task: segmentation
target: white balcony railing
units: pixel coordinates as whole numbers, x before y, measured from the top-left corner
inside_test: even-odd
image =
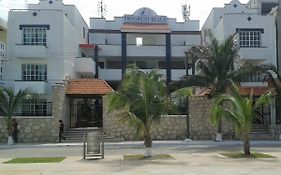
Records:
[[[16,94],[20,89],[32,88],[30,89],[35,93],[42,94],[46,94],[46,87],[47,83],[44,81],[15,81],[15,90]]]
[[[172,57],[185,57],[185,51],[189,48],[191,47],[189,46],[173,46],[172,45],[171,50]]]
[[[121,80],[122,76],[122,70],[120,69],[99,69],[99,76],[101,79],[108,80]]]
[[[99,56],[121,56],[121,45],[98,45],[99,49]]]
[[[101,79],[108,80],[117,80],[117,81],[121,80],[122,76],[122,72],[121,69],[99,69],[99,75]],[[171,72],[172,75],[171,79],[174,80],[178,80],[186,74],[186,70],[184,69],[172,69]],[[166,69],[159,69],[159,73],[161,73],[162,74],[164,79],[166,79]],[[140,69],[144,72],[147,72],[153,70],[151,69]]]
[[[127,56],[133,56],[150,57],[148,56],[155,57],[165,57],[166,55],[166,46],[140,46],[132,45],[128,45],[127,48]]]
[[[46,46],[42,45],[20,45],[20,44],[15,46],[15,56],[19,58],[44,58],[46,57],[46,53],[47,49]]]
[[[272,54],[270,49],[268,48],[263,47],[251,48],[243,48],[241,47],[238,51],[238,53],[240,57],[241,60],[264,60],[268,58],[269,56],[270,58]]]
[[[78,57],[80,58],[75,58],[75,71],[80,74],[85,75],[93,76],[95,73],[95,63],[92,58],[88,57]]]

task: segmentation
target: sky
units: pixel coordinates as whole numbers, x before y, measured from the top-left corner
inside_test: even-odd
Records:
[[[162,15],[166,16],[170,18],[177,18],[178,21],[183,21],[181,13],[181,5],[186,2],[190,6],[191,10],[190,17],[191,20],[200,20],[201,27],[211,11],[213,7],[223,7],[225,3],[228,3],[232,0],[103,0],[104,4],[106,4],[106,19],[113,19],[114,16],[122,16],[125,14],[132,14],[138,9],[142,7],[148,7],[154,10],[158,15]],[[78,9],[84,18],[87,23],[89,23],[89,17],[99,17],[98,12],[98,0],[63,0],[64,4],[74,4]],[[0,17],[7,20],[7,16],[9,9],[14,9],[25,8],[25,2],[32,3],[38,3],[40,0],[0,0]],[[246,3],[250,0],[240,0],[241,3]]]

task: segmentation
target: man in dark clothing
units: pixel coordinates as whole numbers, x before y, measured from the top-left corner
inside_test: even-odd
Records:
[[[59,142],[61,142],[62,137],[65,141],[66,138],[63,136],[64,130],[64,125],[62,120],[59,120]]]

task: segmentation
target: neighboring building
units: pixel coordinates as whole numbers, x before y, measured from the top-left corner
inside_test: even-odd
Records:
[[[6,21],[4,21],[1,17],[0,20],[0,86],[3,86],[4,85],[3,80],[3,74],[5,62],[6,52],[7,35],[7,25]]]
[[[111,85],[115,88],[124,75],[126,68],[128,64],[135,64],[144,71],[147,71],[156,68],[162,73],[168,82],[175,80],[178,80],[185,75],[190,64],[186,62],[185,53],[192,46],[201,44],[201,33],[199,30],[199,20],[189,20],[182,22],[177,22],[176,19],[157,15],[155,11],[146,7],[137,10],[131,15],[125,15],[122,17],[115,17],[113,21],[102,18],[90,18],[89,45],[80,45],[86,55],[95,57],[97,64],[98,74],[99,78],[106,80]],[[92,51],[96,48],[96,52]]]
[[[213,8],[202,28],[203,43],[205,41],[204,30],[207,29],[211,29],[214,33],[215,37],[222,41],[231,35],[235,35],[237,43],[240,64],[247,61],[252,61],[261,64],[271,64],[277,66],[277,54],[276,37],[277,39],[275,24],[275,16],[271,13],[273,8],[277,6],[277,0],[251,0],[246,4],[242,4],[237,0],[232,0],[230,3],[221,8]],[[265,92],[269,89],[267,82],[264,82],[263,76],[252,75],[243,82],[241,84],[241,92],[244,94],[250,94],[252,88],[254,95],[258,96]],[[272,106],[265,106],[260,110],[257,118],[255,119],[254,124],[267,127],[274,126],[281,123],[280,118],[275,113],[275,108],[272,102]]]
[[[66,127],[69,127],[69,118],[64,118],[64,116],[69,114],[65,108],[68,103],[59,101],[60,95],[54,92],[56,88],[65,86],[66,80],[81,77],[80,72],[76,70],[78,66],[75,66],[76,62],[82,62],[76,57],[81,57],[82,53],[79,47],[79,43],[87,43],[88,39],[88,26],[77,9],[74,5],[67,5],[63,4],[62,0],[40,0],[39,4],[29,4],[28,9],[10,10],[8,17],[7,46],[6,50],[7,58],[4,75],[5,86],[11,87],[17,92],[21,89],[30,88],[41,97],[40,101],[26,103],[22,105],[17,114],[19,120],[22,126],[20,133],[23,136],[21,141],[46,141],[50,140],[54,141],[57,135],[57,122],[60,118],[64,120]],[[1,122],[0,127],[3,131],[0,137],[5,133],[5,126],[1,126],[5,122]],[[91,65],[95,65],[93,61],[84,59],[82,63],[86,61]]]

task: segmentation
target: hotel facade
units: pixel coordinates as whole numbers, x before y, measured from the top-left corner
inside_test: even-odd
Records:
[[[39,4],[29,4],[28,9],[14,10],[9,11],[5,64],[3,76],[4,87],[11,87],[17,92],[21,89],[30,88],[40,97],[40,101],[32,101],[22,104],[15,117],[19,122],[19,142],[55,142],[58,137],[58,121],[63,119],[67,132],[77,134],[81,142],[82,137],[81,133],[86,127],[102,128],[107,136],[129,140],[137,139],[133,136],[135,130],[126,126],[117,124],[114,115],[107,112],[105,95],[117,88],[124,75],[129,64],[135,64],[143,71],[155,69],[162,73],[167,82],[175,81],[188,74],[192,74],[194,68],[190,60],[186,60],[185,53],[193,46],[204,44],[205,39],[200,30],[198,20],[188,20],[180,22],[173,18],[158,14],[153,10],[147,7],[138,8],[133,14],[116,17],[111,21],[104,18],[90,18],[90,26],[88,26],[75,6],[63,4],[62,0],[40,0]],[[271,63],[276,65],[276,32],[274,28],[274,17],[269,15],[262,15],[259,10],[234,0],[223,8],[214,8],[204,24],[202,29],[211,29],[215,32],[215,36],[222,40],[229,35],[237,34],[240,46],[239,52],[241,61],[252,60],[262,63]],[[208,113],[211,103],[203,97],[193,99],[190,105],[190,136],[195,139],[212,139],[215,134],[215,128],[209,124]],[[153,139],[185,139],[187,131],[186,115],[172,115],[163,117],[159,127],[154,128]],[[264,122],[267,126],[277,122],[278,118],[275,118],[274,105],[264,108],[265,117]],[[243,86],[247,89],[253,87],[257,89],[267,87],[266,83],[261,82],[259,77],[253,76],[254,81],[245,82]],[[7,131],[5,126],[4,117],[0,117],[0,142],[6,142]],[[234,129],[228,122],[224,127],[224,131],[229,135],[233,133]],[[252,42],[245,39],[250,35],[256,39]]]

